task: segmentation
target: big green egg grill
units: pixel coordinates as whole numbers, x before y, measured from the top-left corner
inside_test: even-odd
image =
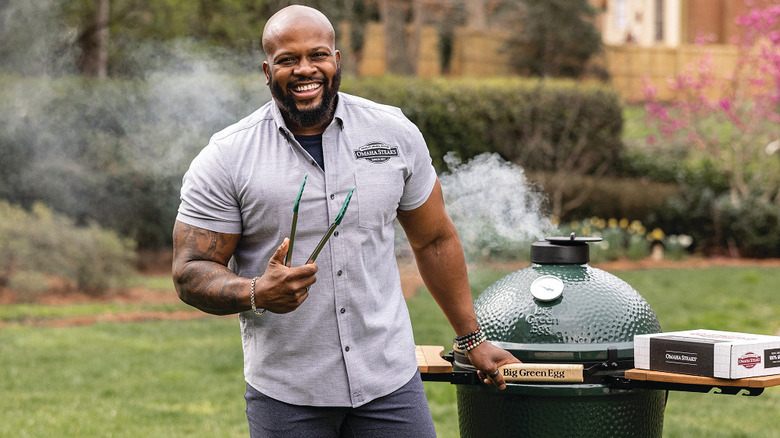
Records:
[[[480,326],[490,342],[508,351],[525,363],[583,364],[585,377],[583,383],[509,383],[504,391],[479,384],[456,384],[460,437],[518,437],[525,436],[558,437],[592,436],[607,437],[661,437],[667,392],[665,390],[641,388],[616,388],[606,383],[605,376],[619,374],[633,367],[633,335],[661,332],[661,327],[653,310],[640,294],[624,281],[604,271],[590,266],[588,243],[601,239],[571,236],[551,237],[531,245],[531,265],[507,275],[484,290],[473,303]],[[453,355],[453,371],[474,371],[465,355],[455,351]]]

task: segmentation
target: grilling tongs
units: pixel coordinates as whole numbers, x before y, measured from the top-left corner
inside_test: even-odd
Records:
[[[306,264],[313,263],[330,237],[341,222],[346,212],[355,188],[354,186],[349,192],[343,204],[341,209],[335,219],[321,239],[307,260]],[[292,256],[298,216],[299,205],[306,182],[308,174],[305,174],[293,207],[293,217],[288,249],[285,259],[285,265],[290,266]]]

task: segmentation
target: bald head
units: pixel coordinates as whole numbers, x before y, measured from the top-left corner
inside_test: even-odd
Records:
[[[267,57],[276,50],[276,46],[285,33],[293,29],[305,27],[314,28],[321,32],[325,33],[332,46],[330,47],[335,47],[335,32],[333,26],[324,14],[313,8],[300,5],[293,5],[284,8],[273,15],[267,22],[263,31],[262,42],[263,49]]]

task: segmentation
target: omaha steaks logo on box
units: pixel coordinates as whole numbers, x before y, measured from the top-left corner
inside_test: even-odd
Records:
[[[737,362],[739,366],[743,366],[746,368],[750,369],[761,363],[761,356],[751,352],[749,352],[738,358]]]

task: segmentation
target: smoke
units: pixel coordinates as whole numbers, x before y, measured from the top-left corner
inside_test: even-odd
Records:
[[[74,68],[78,50],[75,44],[76,31],[66,27],[58,14],[63,4],[60,0],[25,1],[19,0],[0,0],[0,37],[5,38],[0,48],[0,163],[0,198],[26,207],[38,200],[81,223],[96,222],[137,240],[141,246],[167,245],[177,206],[181,179],[193,157],[204,147],[213,133],[247,115],[270,99],[256,54],[235,54],[188,40],[130,42],[112,39],[112,49],[122,51],[113,67],[114,75],[109,81],[79,77]]]
[[[168,42],[165,49],[177,52],[176,58],[169,58],[151,68],[145,66],[145,90],[148,96],[145,112],[154,115],[156,120],[151,131],[142,128],[136,130],[138,164],[150,164],[162,171],[175,168],[181,171],[181,164],[188,164],[193,157],[206,143],[211,134],[246,116],[270,99],[270,92],[264,82],[264,77],[257,72],[248,74],[238,66],[240,61],[216,49],[208,50],[185,39]],[[151,163],[147,163],[146,157],[156,157]],[[172,128],[160,130],[160,125]],[[139,52],[151,50],[143,47]]]
[[[45,75],[74,72],[72,59],[76,56],[73,49],[77,31],[59,20],[64,0],[0,0],[0,61],[0,67],[3,71],[26,75],[32,74]]]
[[[544,213],[546,197],[539,187],[529,183],[522,168],[504,160],[496,154],[484,153],[463,164],[451,153],[444,158],[449,170],[440,176],[447,210],[459,233],[468,260],[473,262],[484,257],[514,259],[526,257],[530,250],[530,244],[554,232],[556,228]]]

